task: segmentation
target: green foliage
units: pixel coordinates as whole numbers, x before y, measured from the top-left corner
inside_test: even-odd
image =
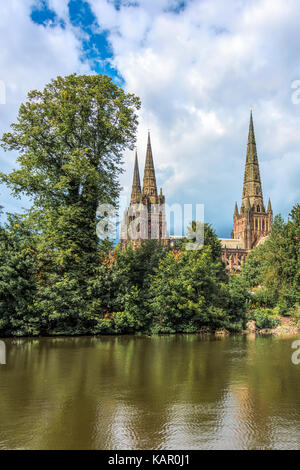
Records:
[[[5,228],[0,226],[0,336],[5,336],[9,334],[16,336],[27,335],[35,335],[39,333],[40,317],[36,312],[34,306],[34,297],[37,289],[36,264],[36,252],[32,235],[24,225],[21,219],[15,216],[8,215],[8,222]]]
[[[120,165],[122,152],[134,143],[137,124],[135,110],[140,107],[140,101],[133,95],[127,94],[112,82],[109,77],[100,75],[78,76],[74,74],[66,77],[58,77],[46,86],[43,91],[31,91],[28,95],[28,101],[20,106],[17,123],[11,125],[12,131],[2,135],[2,147],[6,150],[16,150],[20,153],[18,160],[20,168],[7,175],[1,176],[17,196],[21,192],[25,192],[34,199],[35,206],[49,207],[49,205],[68,207],[73,204],[96,206],[99,201],[115,203],[119,190],[117,177],[121,170]]]
[[[169,333],[174,332],[192,332],[199,331],[203,328],[208,328],[212,330],[219,328],[235,329],[234,307],[229,298],[228,291],[220,277],[220,269],[221,261],[214,261],[210,247],[205,247],[199,251],[184,251],[179,254],[169,253],[163,258],[156,273],[152,278],[149,293],[149,307],[153,314],[151,332]],[[229,307],[229,312],[225,309]]]
[[[195,243],[197,239],[199,239],[204,236],[203,242],[204,246],[211,246],[211,254],[212,258],[216,261],[220,259],[221,255],[221,243],[216,234],[216,233],[210,224],[192,221],[187,228],[187,240],[185,240],[185,244],[188,243]]]
[[[28,100],[19,108],[18,122],[11,125],[12,130],[2,135],[2,147],[6,150],[15,150],[19,152],[18,163],[20,167],[7,174],[1,174],[1,180],[6,183],[15,195],[26,194],[32,198],[34,205],[29,215],[31,222],[44,236],[44,251],[55,248],[55,257],[58,264],[64,264],[69,272],[69,262],[72,269],[79,265],[81,270],[93,265],[98,243],[96,232],[97,208],[100,203],[116,206],[120,188],[118,178],[121,171],[122,154],[125,149],[133,147],[137,125],[136,111],[140,106],[139,98],[126,93],[111,81],[109,77],[100,75],[80,76],[74,74],[66,77],[58,77],[47,85],[43,91],[31,91],[28,95]]]
[[[255,248],[249,255],[246,263],[243,268],[241,277],[246,286],[252,288],[259,285],[264,287],[253,292],[252,299],[252,304],[261,307],[268,307],[272,308],[276,306],[279,314],[290,316],[295,309],[295,305],[299,304],[300,299],[300,206],[298,203],[291,211],[289,220],[286,224],[280,215],[275,217],[270,237],[264,244]]]
[[[259,329],[270,329],[280,325],[280,319],[276,316],[274,316],[273,311],[270,309],[257,309],[252,312],[251,316],[251,320],[254,320],[256,323],[256,327]]]
[[[267,251],[268,245],[268,241],[263,244],[258,246],[251,251],[248,256],[245,264],[242,270],[241,277],[250,288],[256,287],[264,284],[264,271],[266,268],[266,260],[265,256]]]
[[[286,224],[280,215],[275,217],[270,237],[264,244],[255,248],[249,255],[242,271],[241,280],[249,289],[259,286],[261,287],[251,291],[251,306],[256,309],[252,311],[252,319],[256,321],[258,328],[272,328],[278,324],[278,319],[273,315],[284,316],[294,316],[297,324],[297,306],[300,301],[300,247],[299,243],[300,239],[300,207],[298,203],[292,210],[288,221]]]
[[[224,304],[228,317],[231,327],[228,329],[239,330],[245,328],[246,322],[246,317],[247,311],[251,301],[250,299],[251,297],[249,291],[245,286],[242,278],[236,274],[229,278],[229,282],[225,284],[226,294],[226,303]]]
[[[134,249],[130,244],[126,250],[122,250],[118,247],[115,251],[114,256],[114,261],[110,264],[105,264],[100,266],[94,279],[93,286],[92,296],[100,296],[102,300],[102,308],[104,312],[109,312],[115,314],[111,323],[112,332],[121,332],[122,326],[125,326],[122,332],[143,331],[148,330],[151,317],[147,305],[149,293],[150,277],[154,273],[158,266],[160,261],[170,249],[155,240],[150,240],[142,243],[141,246]],[[123,311],[124,315],[120,316]]]
[[[291,312],[290,312],[294,319],[295,324],[299,326],[300,326],[300,304],[296,304]]]
[[[264,287],[262,288],[261,288],[251,292],[251,305],[256,306],[264,308],[273,308],[276,306],[277,302],[277,297],[275,293],[271,290]]]
[[[2,229],[2,246],[10,245],[11,250],[4,254],[0,275],[2,309],[0,323],[7,334],[72,334],[92,332],[105,313],[100,295],[91,296],[97,282],[96,277],[104,255],[110,248],[105,240],[100,245],[96,232],[98,220],[97,208],[100,203],[116,206],[119,193],[119,175],[122,170],[122,154],[126,148],[133,148],[137,124],[137,110],[140,106],[139,99],[133,95],[127,94],[106,76],[73,76],[59,77],[47,85],[43,91],[31,91],[26,102],[19,109],[18,122],[11,125],[11,131],[2,136],[1,144],[4,149],[18,151],[18,168],[7,174],[1,174],[1,181],[7,184],[16,197],[22,193],[30,196],[34,206],[22,219],[31,234],[20,240],[15,229],[10,237],[8,229]],[[34,254],[29,250],[34,239]],[[14,282],[12,276],[17,272]]]

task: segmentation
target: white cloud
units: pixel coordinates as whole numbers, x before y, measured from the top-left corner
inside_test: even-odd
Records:
[[[300,145],[300,106],[293,105],[291,101],[293,80],[300,79],[300,68],[298,58],[298,40],[300,21],[300,9],[298,0],[203,0],[188,1],[184,10],[177,14],[166,10],[179,2],[143,0],[135,7],[124,1],[117,12],[112,3],[102,0],[88,0],[102,29],[107,29],[114,54],[113,63],[124,78],[127,90],[135,93],[142,98],[141,123],[138,139],[141,167],[144,162],[147,126],[151,128],[153,147],[159,182],[163,187],[168,202],[206,202],[206,216],[222,235],[230,235],[234,200],[240,201],[248,131],[249,109],[253,104],[258,148],[265,198],[271,196],[275,212],[287,213],[293,204],[299,201]],[[130,190],[133,156],[127,154],[126,173],[123,179],[126,191]]]
[[[69,0],[48,0],[48,3],[50,10],[54,11],[58,16],[58,17],[67,21],[68,21],[68,13],[69,11],[68,6]]]

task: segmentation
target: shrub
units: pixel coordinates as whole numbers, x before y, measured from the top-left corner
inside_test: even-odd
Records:
[[[280,319],[276,316],[274,315],[272,310],[268,309],[255,309],[251,314],[251,320],[254,320],[256,323],[256,327],[259,329],[266,329],[273,328],[280,325]]]
[[[275,307],[277,298],[276,299],[276,294],[272,291],[266,288],[261,288],[254,291],[252,291],[252,304],[254,304],[260,307],[267,308],[273,308]]]

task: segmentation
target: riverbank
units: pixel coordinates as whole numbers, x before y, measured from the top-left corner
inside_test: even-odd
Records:
[[[257,328],[256,321],[248,321],[247,328],[244,332],[246,334],[268,335],[279,336],[292,336],[300,334],[300,325],[295,324],[295,319],[292,317],[288,317],[280,316],[279,318],[280,324],[274,327],[270,328]]]
[[[214,336],[220,338],[230,336],[256,335],[259,336],[273,336],[284,337],[300,335],[300,326],[295,324],[294,319],[289,317],[280,317],[280,325],[272,328],[258,328],[255,321],[249,321],[245,330],[237,331],[233,332],[226,329],[222,329],[212,330],[208,328],[203,328],[192,333],[190,332],[163,333],[153,334],[144,333],[116,334],[111,333],[101,334],[90,334],[86,333],[82,334],[65,334],[43,335],[29,335],[1,336],[0,339],[26,339],[58,338],[95,337],[99,336],[108,337],[124,337],[128,336],[139,337],[145,337],[149,338],[154,337],[178,336],[182,335],[210,337]]]

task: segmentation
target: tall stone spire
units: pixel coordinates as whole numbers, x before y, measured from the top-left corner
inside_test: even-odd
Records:
[[[132,188],[131,197],[131,204],[135,204],[135,203],[139,202],[141,194],[141,189],[140,178],[138,162],[137,151],[136,149],[135,156],[135,160],[134,171]]]
[[[248,197],[252,208],[253,206],[255,211],[262,212],[264,211],[264,207],[262,189],[259,166],[256,146],[254,128],[253,122],[252,109],[250,115],[250,120],[247,151],[245,170],[242,203],[242,208],[246,208],[248,204]]]
[[[150,136],[150,132],[148,132],[148,137],[146,157],[144,173],[143,184],[143,194],[150,196],[152,202],[156,203],[157,195],[157,190],[155,173],[153,159],[151,144]]]
[[[223,260],[227,265],[227,269],[232,272],[235,270],[239,271],[241,264],[243,264],[250,250],[265,240],[271,230],[273,221],[273,214],[270,199],[268,204],[267,213],[265,210],[259,168],[256,146],[252,113],[251,109],[249,131],[243,191],[242,204],[240,212],[238,212],[238,207],[236,203],[233,220],[234,220],[234,228],[232,232],[232,247],[229,253],[225,243],[225,252],[223,249]],[[231,256],[235,257],[235,266],[231,261]],[[235,242],[238,245],[234,246]]]

